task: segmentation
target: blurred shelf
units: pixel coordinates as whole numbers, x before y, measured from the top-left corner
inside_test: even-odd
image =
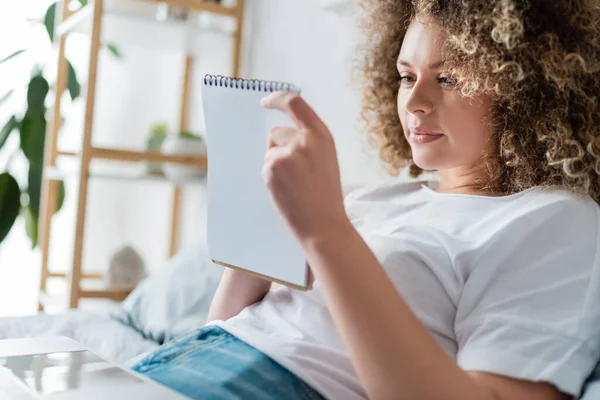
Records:
[[[123,301],[136,287],[114,287],[116,288],[111,288],[96,290],[90,290],[80,289],[80,298],[105,298],[110,299],[116,301]]]
[[[135,151],[115,149],[93,147],[91,150],[91,158],[100,158],[109,160],[137,162],[142,161],[175,163],[206,168],[207,164],[207,160],[206,156],[189,155],[179,154],[164,154],[159,152],[143,151]]]
[[[192,55],[201,50],[200,40],[208,34],[211,38],[215,35],[233,38],[236,30],[235,9],[221,6],[215,3],[190,0],[185,1],[179,0],[183,3],[197,3],[196,9],[204,12],[199,14],[190,13],[187,20],[171,19],[161,21],[153,17],[119,10],[104,9],[101,43],[128,44],[136,46],[185,53]],[[89,4],[78,11],[57,26],[56,33],[58,37],[74,32],[91,35],[92,27],[93,4]]]
[[[39,242],[42,252],[41,286],[47,289],[47,277],[64,279],[51,279],[48,284],[62,283],[64,287],[59,291],[69,308],[77,308],[81,299],[109,299],[122,301],[134,288],[105,288],[105,280],[94,274],[84,274],[82,268],[89,182],[90,178],[98,178],[133,181],[154,181],[175,184],[172,195],[170,236],[168,242],[170,255],[174,255],[179,245],[182,193],[178,184],[206,182],[207,156],[166,154],[155,152],[95,147],[93,143],[95,104],[100,60],[99,55],[103,44],[144,47],[158,51],[168,51],[185,55],[178,130],[182,132],[189,129],[190,99],[195,61],[210,59],[231,47],[232,69],[230,76],[240,76],[245,8],[246,0],[140,0],[145,3],[160,3],[161,7],[141,7],[137,13],[117,9],[123,8],[121,2],[113,0],[108,8],[102,1],[89,0],[89,4],[72,13],[68,2],[58,2],[62,9],[56,11],[60,21],[55,27],[53,42],[58,49],[56,88],[67,87],[69,72],[66,61],[67,34],[76,33],[89,35],[90,45],[86,91],[86,96],[81,96],[85,103],[81,150],[61,152],[58,148],[62,90],[54,90],[54,114],[47,138],[45,152],[44,179],[49,180],[63,179],[74,174],[78,181],[72,264],[68,273],[50,273],[48,267],[52,228],[53,203],[59,185],[42,185]],[[174,179],[169,176],[147,174],[144,162],[163,164],[167,172],[182,172],[183,178]],[[40,294],[41,307],[50,296],[46,293],[55,293],[51,290]],[[82,286],[82,278],[95,282],[93,286]],[[78,289],[71,293],[70,277],[74,277],[73,287]],[[182,14],[174,8],[187,9],[187,14]],[[158,56],[150,54],[149,63]],[[190,171],[193,175],[185,177],[184,172]],[[163,79],[178,79],[171,75]],[[166,169],[172,164],[176,164],[173,169]],[[97,162],[97,160],[108,160],[113,162]],[[176,170],[182,166],[190,169]],[[99,303],[103,301],[95,300],[90,303]],[[164,6],[176,7],[166,10]],[[178,13],[182,18],[176,19]]]
[[[235,9],[223,6],[213,2],[201,0],[167,0],[169,1],[161,0],[141,0],[146,2],[163,3],[169,3],[169,5],[181,7],[196,11],[204,11],[220,15],[235,16]]]
[[[79,298],[98,299],[105,299],[120,302],[124,300],[135,288],[133,287],[124,287],[120,288],[115,288],[92,290],[86,290],[82,289],[78,292],[80,293]],[[62,304],[66,304],[67,298],[65,294],[51,294],[46,291],[39,291],[39,303],[44,306],[44,308],[50,307],[58,309],[65,308]]]
[[[108,148],[92,147],[90,153],[90,157],[116,161],[131,162],[138,162],[142,161],[174,163],[202,168],[206,169],[207,165],[207,159],[205,155],[201,156],[196,155],[176,154],[167,154],[151,151],[137,151],[116,149]],[[58,151],[58,156],[66,156],[73,157],[79,156],[78,152],[66,151]]]
[[[103,279],[103,275],[98,273],[83,273],[83,278],[86,279],[97,279],[95,280]],[[63,273],[53,272],[49,272],[48,275],[49,278],[66,278],[67,274]]]
[[[205,176],[191,176],[174,179],[164,175],[154,174],[149,174],[144,172],[136,171],[110,170],[103,170],[95,171],[92,169],[89,175],[90,178],[126,181],[140,181],[155,182],[170,183],[176,185],[202,184],[206,182]],[[77,176],[79,171],[76,169],[63,169],[56,167],[46,168],[44,175],[47,179],[54,180],[64,180],[64,179]]]
[[[87,277],[94,274],[84,274],[87,276],[81,282],[79,297],[89,299],[102,299],[120,302],[124,300],[136,287],[106,287],[104,282],[93,277]],[[64,310],[64,305],[68,303],[67,288],[69,284],[65,280],[63,285],[56,286],[52,289],[39,292],[39,302],[45,308],[50,307],[57,310]]]

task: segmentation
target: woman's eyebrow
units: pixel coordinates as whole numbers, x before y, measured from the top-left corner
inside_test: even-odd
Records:
[[[429,69],[436,69],[444,65],[445,61],[444,60],[440,60],[430,64],[428,66]],[[399,59],[398,61],[397,59],[397,65],[402,65],[411,68],[413,68],[413,66],[407,61]]]

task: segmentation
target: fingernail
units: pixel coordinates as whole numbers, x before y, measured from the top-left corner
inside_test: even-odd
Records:
[[[260,102],[261,106],[265,107],[264,106],[268,103],[267,102],[268,97],[265,97],[261,99]]]

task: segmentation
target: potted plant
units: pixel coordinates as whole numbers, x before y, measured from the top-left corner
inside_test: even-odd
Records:
[[[164,141],[167,136],[168,128],[167,124],[163,122],[158,122],[153,125],[151,129],[150,134],[146,140],[145,147],[146,151],[160,152]],[[147,174],[162,175],[163,173],[162,164],[158,162],[145,162]]]
[[[162,152],[166,154],[193,155],[200,156],[206,156],[206,145],[203,137],[192,132],[186,131],[173,135],[168,135],[165,140],[162,147]],[[176,180],[188,178],[199,178],[204,177],[206,173],[206,169],[202,167],[190,166],[182,165],[174,163],[165,163],[163,168],[165,175],[171,179]]]
[[[27,233],[31,240],[33,249],[37,246],[39,214],[47,120],[47,111],[46,104],[49,95],[53,96],[53,89],[43,74],[44,66],[35,66],[30,79],[25,89],[27,94],[27,100],[23,111],[14,113],[0,129],[0,151],[9,153],[8,162],[1,167],[0,174],[0,245],[11,230],[17,217],[21,214],[25,220]],[[81,89],[73,66],[67,60],[68,69],[67,89],[73,102],[80,96]],[[24,157],[28,164],[28,171],[26,180],[20,182],[9,172],[11,164],[18,157]],[[36,22],[44,25],[51,41],[54,41],[54,27],[56,7],[57,3],[53,3],[47,10],[43,21]],[[57,211],[62,207],[65,195],[64,181],[58,181],[58,188]],[[5,145],[10,137],[18,132],[19,138],[19,146],[12,149]],[[22,49],[0,60],[0,64],[6,63],[28,50]],[[17,87],[0,97],[0,106],[9,98],[14,91],[21,89]],[[117,47],[108,45],[108,49],[116,56],[120,57]],[[87,0],[78,0],[81,6],[87,5]]]

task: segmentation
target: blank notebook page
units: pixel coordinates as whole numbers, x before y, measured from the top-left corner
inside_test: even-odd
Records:
[[[208,197],[207,202],[207,242],[209,257],[215,261],[257,273],[290,286],[305,288],[307,283],[307,267],[303,249],[293,236],[276,210],[261,173],[264,163],[268,134],[273,126],[294,126],[286,115],[276,110],[264,110],[259,101],[275,90],[299,90],[291,85],[264,81],[250,81],[207,75],[204,79],[202,87],[202,98],[206,128],[208,167],[207,176]]]

